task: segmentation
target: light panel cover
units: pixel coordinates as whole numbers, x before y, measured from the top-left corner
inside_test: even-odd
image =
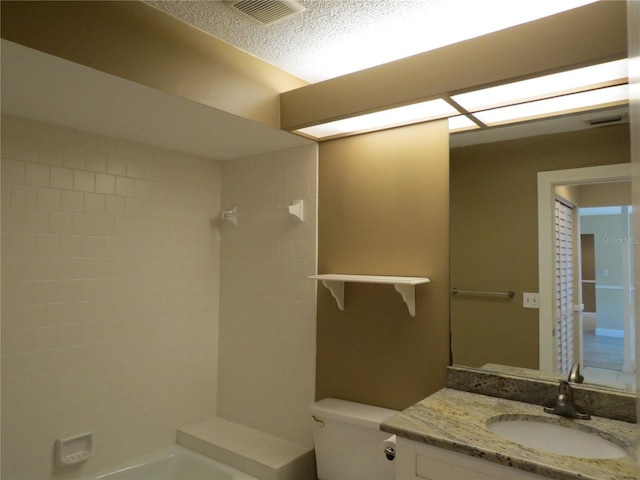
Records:
[[[468,111],[473,112],[509,105],[578,92],[606,86],[627,83],[627,61],[624,59],[558,73],[506,84],[452,96],[453,100]]]
[[[353,133],[365,132],[443,118],[458,115],[458,111],[441,98],[424,102],[358,116],[301,129],[297,131],[318,139]]]
[[[495,126],[513,122],[541,118],[549,116],[566,114],[583,111],[595,108],[602,108],[626,104],[628,100],[628,84],[610,87],[551,98],[473,113],[477,118],[488,126]]]

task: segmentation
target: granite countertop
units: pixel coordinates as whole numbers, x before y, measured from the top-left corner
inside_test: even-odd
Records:
[[[634,461],[636,440],[636,424],[594,416],[589,420],[575,420],[544,413],[542,406],[473,393],[445,388],[407,409],[389,418],[381,424],[381,430],[401,437],[527,471],[551,478],[566,480],[582,479],[599,480],[635,480],[639,472]],[[519,445],[504,439],[491,432],[486,426],[488,419],[505,415],[539,417],[565,425],[572,425],[585,429],[595,429],[602,436],[616,442],[628,452],[629,456],[618,459],[586,459],[557,455]]]

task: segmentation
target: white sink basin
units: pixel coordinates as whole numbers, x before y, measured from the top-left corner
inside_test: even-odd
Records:
[[[498,418],[490,420],[487,424],[489,430],[501,437],[524,446],[560,455],[582,458],[599,459],[613,459],[628,455],[624,449],[599,435],[594,431],[590,431],[563,426],[557,423],[548,423],[544,417],[537,418],[529,417],[525,419]]]

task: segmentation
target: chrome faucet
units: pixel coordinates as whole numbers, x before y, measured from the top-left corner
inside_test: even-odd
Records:
[[[584,420],[590,419],[590,415],[587,413],[580,407],[574,403],[573,395],[573,391],[568,381],[561,380],[559,386],[559,394],[555,404],[549,405],[544,407],[545,412],[562,416]]]
[[[584,379],[583,375],[581,375],[580,370],[580,366],[579,362],[574,362],[572,365],[567,381],[571,383],[579,383],[579,384],[583,383]]]

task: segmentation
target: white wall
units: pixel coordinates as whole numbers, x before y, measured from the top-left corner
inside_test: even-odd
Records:
[[[623,290],[624,286],[624,250],[628,249],[631,241],[627,229],[627,222],[625,216],[621,214],[614,214],[610,215],[581,215],[580,220],[580,234],[594,234],[595,259],[597,328],[624,330],[625,295]]]
[[[222,225],[220,336],[218,410],[220,416],[304,445],[313,446],[307,405],[314,401],[315,389],[316,315],[316,283],[306,277],[316,272],[316,248],[317,148],[316,144],[223,162],[223,209],[238,208],[238,226]],[[298,198],[305,201],[305,221],[301,223],[287,213],[287,206]]]
[[[174,442],[176,427],[216,414],[219,257],[220,230],[210,222],[220,214],[220,164],[214,161],[14,117],[2,117],[2,477],[40,479],[84,474]],[[93,431],[95,456],[80,469],[53,470],[52,455],[55,438]]]

